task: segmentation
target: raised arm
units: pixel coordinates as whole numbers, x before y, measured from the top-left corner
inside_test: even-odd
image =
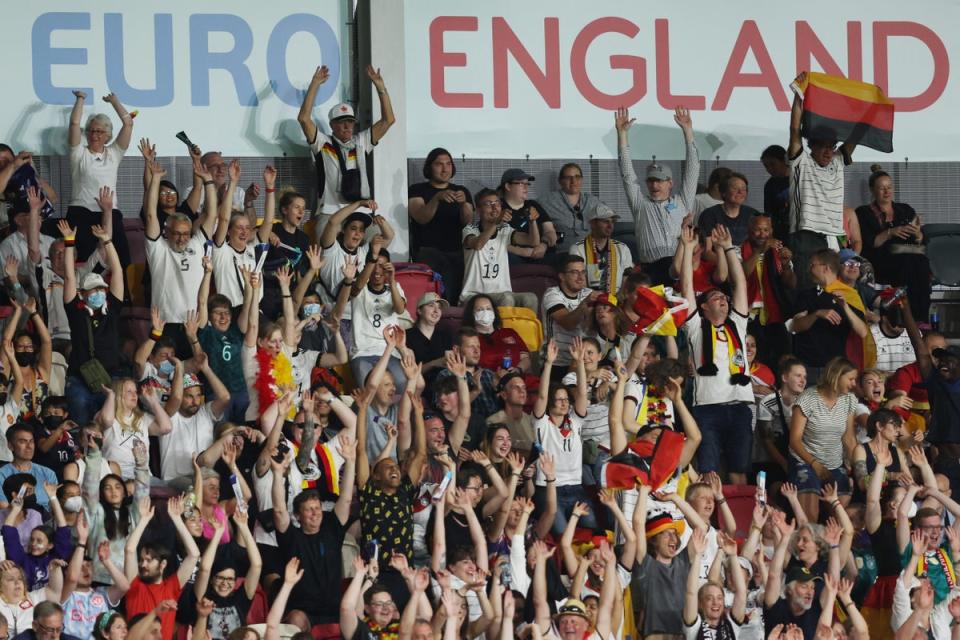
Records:
[[[202,555],[199,565],[199,569],[196,575],[193,588],[195,597],[198,601],[205,597],[209,583],[214,560],[218,549],[221,543],[226,523],[217,519],[213,525],[214,532],[207,546]]]
[[[305,92],[303,101],[300,108],[297,119],[304,134],[307,143],[312,144],[316,140],[317,128],[312,117],[312,112],[318,90],[320,86],[328,80],[329,76],[329,70],[325,65],[317,67]]]
[[[578,559],[572,547],[574,535],[580,518],[590,513],[590,508],[586,503],[580,502],[576,502],[573,507],[569,518],[563,532],[558,546],[560,550],[565,572],[572,577],[578,568]]]
[[[619,555],[619,560],[622,566],[628,570],[632,570],[636,557],[636,549],[637,541],[636,534],[631,523],[627,520],[625,515],[618,504],[614,493],[609,490],[602,490],[599,494],[599,500],[609,510],[620,529],[624,542]]]
[[[665,396],[673,402],[676,420],[681,425],[685,435],[685,439],[678,464],[678,468],[683,468],[691,462],[702,439],[702,434],[696,421],[683,399],[682,388],[682,378],[668,378],[665,384]]]
[[[559,352],[558,347],[554,339],[551,338],[547,345],[545,356],[545,360],[541,374],[539,386],[539,392],[533,408],[533,416],[538,419],[542,417],[547,413],[548,405],[550,378],[553,366]]]
[[[266,619],[266,628],[264,640],[280,640],[279,627],[286,609],[287,603],[294,587],[302,578],[305,570],[300,569],[300,563],[299,558],[293,557],[286,563],[283,582],[271,606]]]
[[[185,554],[181,561],[176,573],[178,581],[181,587],[187,584],[192,575],[200,556],[200,551],[193,537],[187,528],[182,518],[184,507],[183,497],[175,497],[168,500],[167,510]]]
[[[695,247],[698,242],[692,226],[682,226],[680,242],[683,246],[683,251],[680,274],[681,290],[682,295],[687,301],[691,312],[697,309],[696,300],[696,294],[693,282],[693,271],[692,260]]]
[[[80,145],[82,141],[82,132],[83,126],[81,122],[86,93],[78,90],[74,90],[75,101],[70,114],[68,133],[68,146],[73,147]]]
[[[701,559],[706,547],[706,532],[697,528],[692,534],[687,545],[690,567],[688,571],[682,616],[684,627],[690,627],[695,623],[699,613],[699,601],[698,597],[700,585],[699,574]]]
[[[334,507],[334,512],[341,524],[346,526],[350,515],[350,507],[353,499],[354,491],[356,467],[357,447],[356,442],[349,433],[341,433],[338,437],[337,448],[344,461],[340,486],[340,493]]]
[[[587,378],[584,361],[584,347],[582,339],[579,336],[574,338],[573,344],[570,346],[569,350],[576,369],[577,378],[576,391],[574,405],[574,412],[581,418],[585,418],[589,404],[589,399],[587,387]]]
[[[368,65],[366,71],[377,92],[381,107],[381,117],[378,121],[374,123],[371,129],[371,139],[374,145],[385,135],[388,130],[396,121],[393,110],[391,101],[379,68],[375,69],[372,65]]]
[[[728,268],[729,277],[733,290],[732,309],[742,316],[746,316],[749,311],[749,302],[747,293],[746,280],[743,269],[737,250],[733,245],[729,230],[723,225],[717,225],[711,235],[714,245],[722,249]]]
[[[161,230],[157,210],[159,199],[160,182],[167,173],[159,163],[153,162],[151,165],[151,179],[149,189],[149,197],[146,199],[144,211],[145,219],[145,235],[148,240],[158,240],[161,234]]]
[[[58,228],[64,240],[64,273],[63,300],[65,305],[70,303],[77,297],[77,280],[75,268],[75,261],[76,257],[75,250],[76,230],[64,219],[58,220]]]
[[[116,143],[121,150],[126,151],[130,144],[133,130],[133,118],[127,111],[121,103],[118,97],[114,93],[110,93],[103,97],[103,101],[109,103],[114,109],[122,124],[120,131],[117,135],[115,145]]]
[[[636,562],[638,564],[642,563],[647,554],[647,542],[644,528],[648,510],[648,504],[650,492],[650,487],[646,484],[637,486],[638,498],[634,511],[632,522],[637,541]]]
[[[789,142],[787,150],[787,157],[791,160],[799,156],[802,151],[801,124],[803,108],[802,100],[799,93],[794,93],[790,117],[789,136]],[[807,78],[807,72],[805,71],[799,74],[793,82],[798,86],[806,86]]]
[[[357,465],[356,469],[357,483],[358,487],[362,488],[366,486],[370,476],[370,464],[366,446],[367,433],[366,422],[366,417],[370,402],[373,396],[373,392],[368,390],[361,389],[354,392],[353,396],[357,410]]]
[[[448,441],[454,455],[459,454],[472,413],[469,387],[467,381],[465,360],[456,348],[447,354],[446,359],[447,368],[457,377],[458,400],[459,404],[458,415],[448,433]]]
[[[796,524],[792,521],[787,521],[783,512],[775,511],[772,516],[781,536],[776,546],[773,558],[770,563],[764,594],[764,606],[768,608],[773,607],[780,598],[782,575],[788,548],[793,534],[796,529]]]
[[[154,515],[154,508],[150,502],[149,498],[138,501],[137,508],[140,516],[138,521],[132,532],[128,536],[124,549],[124,572],[127,579],[131,581],[138,575],[138,566],[137,549],[144,531]]]

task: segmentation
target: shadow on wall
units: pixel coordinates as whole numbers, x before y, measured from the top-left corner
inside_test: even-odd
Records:
[[[271,100],[278,100],[273,83],[267,81],[257,93],[258,107],[248,109],[243,128],[245,140],[263,156],[274,156],[282,154],[283,156],[308,155],[303,134],[296,119],[284,119],[277,122],[274,127],[272,140],[258,133],[261,129],[259,119],[262,105]]]

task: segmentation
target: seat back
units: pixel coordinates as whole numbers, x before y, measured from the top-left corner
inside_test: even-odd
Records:
[[[524,341],[531,352],[538,351],[543,341],[543,326],[533,311],[525,307],[497,307],[504,327],[514,329]]]
[[[736,537],[738,540],[747,538],[752,521],[753,508],[755,504],[756,486],[750,485],[724,485],[722,488],[724,497],[734,516],[736,523]]]
[[[441,293],[441,281],[438,275],[427,265],[419,263],[401,262],[394,263],[396,280],[403,290],[407,301],[406,309],[413,321],[417,321],[417,303],[423,294],[428,292]]]
[[[123,229],[126,236],[130,254],[131,263],[146,263],[145,244],[145,226],[142,220],[138,217],[125,217],[123,220]]]
[[[928,224],[923,226],[922,230],[925,238],[926,252],[932,274],[938,283],[949,286],[960,286],[960,262],[957,258],[960,253],[960,224],[956,223],[948,224]]]
[[[438,327],[448,332],[455,339],[462,323],[464,308],[457,306],[451,306],[443,310],[441,319],[438,324]]]

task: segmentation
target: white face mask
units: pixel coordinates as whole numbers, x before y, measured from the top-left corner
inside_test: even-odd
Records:
[[[474,311],[474,320],[477,325],[486,326],[492,326],[494,322],[495,316],[493,309],[482,309]]]
[[[64,510],[68,512],[74,513],[78,513],[82,509],[83,505],[83,500],[81,496],[71,496],[64,501],[63,506]]]

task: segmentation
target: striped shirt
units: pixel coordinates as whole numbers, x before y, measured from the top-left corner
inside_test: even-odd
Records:
[[[906,330],[902,330],[899,336],[893,337],[887,336],[882,330],[878,324],[871,324],[870,329],[876,345],[876,368],[887,373],[892,373],[898,369],[916,360],[916,354]]]
[[[649,197],[644,180],[639,179],[635,172],[630,155],[629,145],[619,146],[618,153],[622,181],[630,206],[636,229],[636,243],[638,260],[643,263],[649,263],[674,255],[680,234],[683,217],[694,211],[697,183],[700,168],[698,151],[694,142],[689,140],[686,144],[686,156],[682,180],[679,191],[664,201],[654,201]]]
[[[588,297],[592,292],[591,288],[585,287],[572,296],[566,294],[559,286],[547,288],[542,299],[542,310],[545,328],[547,334],[544,343],[545,349],[550,337],[554,339],[558,348],[558,355],[554,365],[566,367],[571,363],[569,348],[572,344],[575,337],[583,337],[588,334],[584,329],[584,322],[572,330],[565,329],[556,321],[551,318],[551,313],[560,309],[571,311],[577,308],[584,299]]]
[[[834,236],[844,235],[843,220],[844,178],[844,161],[841,153],[836,153],[830,163],[826,167],[822,167],[814,160],[809,152],[801,152],[798,156],[790,161],[791,168],[790,181],[790,212],[791,232],[808,231]]]
[[[814,458],[830,470],[840,468],[843,464],[843,448],[842,437],[846,430],[848,418],[856,413],[857,401],[852,393],[841,394],[832,408],[828,408],[816,388],[811,388],[804,391],[796,400],[794,408],[802,411],[807,420],[803,433],[802,440],[804,447]],[[798,460],[803,461],[791,449],[791,455]]]

